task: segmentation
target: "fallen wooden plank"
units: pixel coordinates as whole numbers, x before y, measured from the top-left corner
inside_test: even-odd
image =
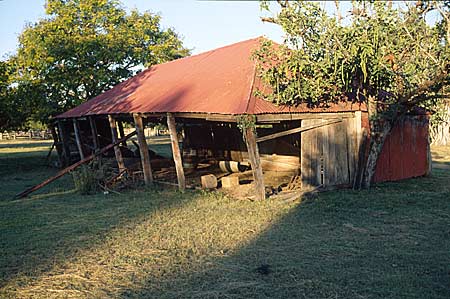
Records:
[[[137,133],[134,131],[123,138],[118,140],[117,141],[106,146],[101,149],[97,152],[79,161],[64,169],[59,172],[54,176],[49,178],[41,183],[31,187],[20,193],[15,196],[15,198],[22,198],[35,191],[45,186],[66,174],[67,173],[77,168],[77,167],[90,161],[97,156],[109,150],[120,143],[128,139]]]
[[[295,128],[280,132],[261,137],[257,138],[255,142],[261,142],[273,139],[292,134],[298,133],[309,130],[317,128],[336,123],[341,122],[342,122],[342,119],[334,119],[336,120],[332,120],[308,126]]]

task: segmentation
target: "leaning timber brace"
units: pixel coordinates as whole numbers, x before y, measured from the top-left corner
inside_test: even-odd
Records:
[[[66,174],[67,173],[88,162],[95,158],[95,157],[104,153],[120,143],[125,141],[135,135],[136,135],[136,130],[126,136],[104,147],[97,152],[91,155],[64,169],[59,172],[54,176],[34,186],[29,188],[22,192],[16,195],[15,198],[22,198],[35,191],[45,186]]]

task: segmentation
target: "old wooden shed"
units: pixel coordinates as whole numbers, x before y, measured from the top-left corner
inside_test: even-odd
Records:
[[[264,197],[264,172],[269,171],[292,171],[301,181],[303,186],[351,186],[358,177],[358,166],[361,162],[364,130],[368,130],[367,110],[360,103],[340,102],[327,107],[310,108],[306,106],[288,107],[274,105],[255,96],[255,91],[261,84],[257,76],[256,63],[250,57],[253,50],[259,46],[259,37],[159,65],[155,65],[94,98],[56,117],[54,136],[61,161],[67,165],[73,163],[73,150],[77,152],[75,159],[82,159],[104,147],[113,143],[119,168],[126,168],[121,158],[127,141],[118,144],[118,138],[126,139],[121,122],[134,124],[138,138],[145,182],[152,183],[152,172],[146,142],[142,132],[144,122],[167,122],[172,140],[172,150],[180,188],[184,188],[184,174],[182,160],[188,160],[194,156],[198,159],[213,159],[221,161],[250,162],[258,196]],[[375,176],[376,182],[409,178],[426,174],[429,168],[428,118],[425,114],[409,115],[395,127],[385,144]],[[250,129],[241,132],[237,125],[242,116],[251,116],[256,122],[256,132]],[[179,138],[183,142],[180,149]]]

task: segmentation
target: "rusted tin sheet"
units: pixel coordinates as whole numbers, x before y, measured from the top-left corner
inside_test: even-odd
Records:
[[[255,97],[254,92],[261,84],[256,73],[255,61],[251,57],[252,52],[259,47],[261,38],[255,38],[220,48],[200,54],[153,66],[92,99],[64,113],[57,116],[57,118],[68,118],[102,114],[113,114],[142,112],[140,113],[188,112],[229,114],[233,115],[240,114],[326,112],[356,111],[360,109],[359,105],[345,102],[327,107],[310,109],[306,105],[295,107],[281,107]]]
[[[427,115],[419,115],[421,116],[409,117],[398,123],[386,140],[378,162],[374,180],[375,182],[394,181],[414,177],[422,176],[426,174],[428,169],[427,160],[428,121]]]

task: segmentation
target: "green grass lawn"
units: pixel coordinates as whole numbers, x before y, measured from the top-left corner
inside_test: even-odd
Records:
[[[16,143],[0,144],[0,298],[450,298],[450,169],[436,169],[431,177],[381,184],[368,191],[357,192],[346,190],[323,193],[314,198],[290,203],[237,201],[214,193],[192,192],[181,193],[161,190],[136,190],[116,194],[81,196],[73,192],[70,175],[25,199],[12,201],[12,196],[27,187],[42,180],[58,170],[46,166],[44,161],[50,144],[37,142],[31,145]],[[439,163],[445,163],[445,149],[439,149]]]

